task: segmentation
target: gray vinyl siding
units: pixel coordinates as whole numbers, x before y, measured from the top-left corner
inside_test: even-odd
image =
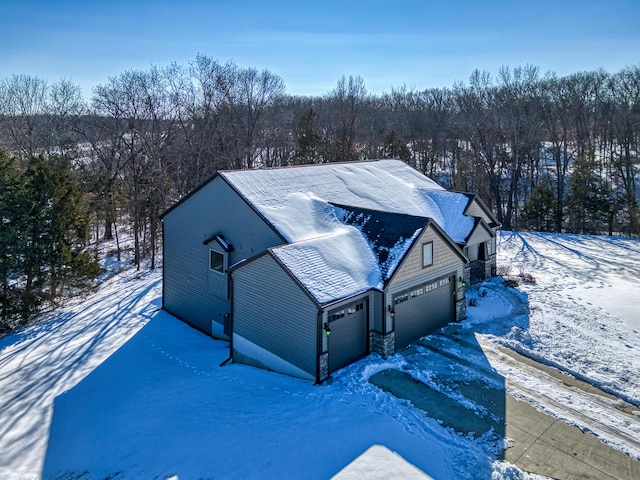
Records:
[[[467,250],[467,255],[470,261],[476,261],[478,258],[478,244],[471,244],[473,245],[468,245]]]
[[[404,290],[409,289],[418,284],[443,277],[454,276],[454,279],[463,278],[464,274],[465,263],[460,255],[456,252],[455,248],[430,225],[422,234],[411,250],[385,290],[385,302],[387,306],[392,305],[394,295]],[[433,241],[433,266],[422,268],[422,244],[429,241]],[[464,293],[457,293],[458,298]]]
[[[377,332],[385,333],[383,323],[385,313],[384,306],[384,292],[372,292],[371,318],[372,331],[373,330]]]
[[[220,298],[229,298],[228,285],[228,274],[218,272],[214,270],[209,269],[207,276],[207,289],[211,294]]]
[[[480,244],[486,243],[488,246],[488,252],[493,252],[494,239],[495,235],[492,230],[480,222],[474,230],[467,241],[466,252],[469,261],[474,261],[479,259],[479,248],[486,248]]]
[[[409,343],[454,319],[456,298],[464,293],[457,293],[457,279],[464,276],[465,262],[457,251],[455,246],[449,242],[433,227],[429,226],[414,245],[387,287],[385,301],[386,305],[397,310],[397,314],[393,322],[395,333],[396,348],[401,348]],[[429,282],[438,282],[443,279],[448,279],[450,283],[445,286],[441,286],[444,290],[438,293],[425,293],[418,298],[417,310],[407,309],[408,305],[402,305],[395,306],[394,297]],[[433,241],[433,265],[423,268],[422,259],[422,244]],[[437,311],[430,311],[432,301]],[[429,312],[429,316],[424,318],[421,312]],[[423,318],[431,319],[424,323]],[[428,301],[429,309],[424,305]],[[456,292],[456,297],[450,294]]]
[[[310,374],[316,376],[318,329],[318,308],[299,286],[282,268],[271,255],[267,254],[237,269],[233,274],[233,299],[234,303],[233,320],[234,333],[274,354]]]
[[[474,198],[466,209],[465,213],[470,216],[482,218],[487,224],[491,224],[495,219],[490,216],[481,206],[478,202],[478,200]]]
[[[203,241],[218,233],[222,234],[235,249],[227,254],[227,266],[252,256],[272,246],[281,244],[282,240],[220,176],[214,179],[163,217],[164,229],[164,287],[163,306],[169,312],[211,335],[212,321],[223,322],[224,315],[230,312],[230,301],[228,297],[226,276],[221,276],[216,272],[209,272],[209,250],[218,245],[214,242],[204,246]]]
[[[478,244],[484,242],[488,242],[495,236],[492,231],[484,226],[481,222],[473,231],[467,241],[467,245],[472,244]]]
[[[454,249],[454,247],[439,234],[431,224],[421,235],[408,253],[390,282],[389,288],[393,288],[394,285],[410,282],[416,278],[430,277],[433,273],[441,271],[444,267],[446,269],[452,265],[459,265],[462,267],[464,263],[459,255]],[[433,242],[433,264],[428,267],[423,267],[422,250],[422,245],[428,242]]]

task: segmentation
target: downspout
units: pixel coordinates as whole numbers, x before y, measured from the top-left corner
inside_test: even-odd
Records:
[[[229,346],[230,350],[229,353],[229,357],[220,364],[220,368],[233,360],[233,304],[233,289],[232,272],[228,272],[228,285],[230,301],[229,323],[230,325]]]
[[[163,219],[161,217],[162,227],[162,299],[161,307],[164,311],[165,303],[165,224]]]
[[[321,309],[318,309],[317,318],[317,343],[316,366],[316,379],[315,386],[321,383],[320,373],[321,367],[321,358],[323,354],[323,326],[322,324],[323,314]]]

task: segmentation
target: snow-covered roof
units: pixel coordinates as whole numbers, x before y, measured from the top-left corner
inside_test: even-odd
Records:
[[[318,304],[322,305],[366,291],[372,288],[382,289],[382,280],[376,259],[360,232],[354,227],[345,226],[331,234],[281,246],[271,249],[272,254],[279,260],[316,300]]]
[[[394,213],[390,213],[358,208],[358,207],[335,205],[337,215],[341,222],[354,227],[358,229],[370,247],[377,260],[380,273],[384,281],[389,280],[413,243],[430,220],[426,218]]]
[[[385,281],[390,279],[402,259],[430,220],[425,218],[323,203],[326,207],[325,211],[313,217],[333,218],[331,222],[321,223],[333,226],[318,236],[273,248],[271,252],[279,261],[314,298],[321,306],[372,289],[382,289]]]
[[[438,207],[441,213],[441,220],[437,218],[432,217],[447,234],[457,243],[464,243],[473,229],[475,224],[474,217],[463,215],[469,201],[469,197],[460,193],[443,190],[433,190],[428,192],[429,197]]]
[[[288,241],[293,242],[314,237],[317,229],[323,230],[323,226],[308,216],[308,212],[298,207],[306,198],[392,213],[399,213],[433,219],[455,242],[463,243],[473,227],[473,219],[464,215],[463,211],[469,200],[464,194],[449,192],[439,185],[400,160],[379,160],[375,161],[338,164],[328,164],[271,169],[220,172],[221,176],[231,185],[273,225]]]
[[[449,192],[400,160],[380,160],[369,162],[319,165],[274,169],[220,172],[221,176],[290,243],[271,249],[272,254],[320,304],[327,304],[375,288],[383,288],[415,240],[429,222],[433,221],[456,242],[463,243],[474,227],[474,218],[463,215],[469,199],[463,194]]]

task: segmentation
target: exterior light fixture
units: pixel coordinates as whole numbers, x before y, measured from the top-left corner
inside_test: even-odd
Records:
[[[326,322],[325,321],[324,326],[325,333],[327,336],[331,335],[331,330],[328,323]]]

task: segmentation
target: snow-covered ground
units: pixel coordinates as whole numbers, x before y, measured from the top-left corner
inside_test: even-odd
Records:
[[[512,274],[529,273],[537,280],[535,284],[522,283],[519,288],[528,298],[530,312],[526,325],[505,331],[501,327],[497,332],[500,342],[548,364],[556,366],[635,404],[640,406],[640,313],[637,306],[640,301],[640,244],[638,240],[610,237],[503,232],[498,247],[500,265],[512,264]]]
[[[161,273],[125,271],[107,281],[95,294],[73,302],[19,332],[0,339],[0,479],[175,478],[331,478],[367,451],[393,451],[371,467],[407,472],[407,461],[436,479],[513,479],[526,477],[517,468],[496,459],[495,439],[460,435],[425,416],[423,412],[370,384],[369,377],[388,368],[407,371],[426,382],[448,369],[448,357],[431,355],[421,346],[386,360],[372,355],[334,374],[332,382],[322,386],[242,365],[220,365],[228,356],[228,344],[206,337],[161,310]],[[494,280],[471,294],[479,304],[468,309],[469,319],[456,327],[458,334],[472,336],[489,351],[498,352],[501,344],[569,372],[639,406],[640,402],[640,316],[635,313],[635,304],[640,298],[640,241],[617,238],[502,232],[498,248],[500,265],[512,264],[511,274],[531,274],[536,283],[522,283],[515,291]],[[508,391],[555,415],[580,426],[585,418],[575,418],[562,406],[585,399],[572,397],[515,366],[496,353],[483,360],[507,380]],[[632,446],[607,437],[608,428],[622,427],[604,405],[590,404],[586,407],[602,427],[590,429],[609,443],[638,457]],[[344,471],[356,479],[362,458]],[[461,345],[449,347],[451,355],[460,354]],[[440,334],[442,349],[448,340]]]

